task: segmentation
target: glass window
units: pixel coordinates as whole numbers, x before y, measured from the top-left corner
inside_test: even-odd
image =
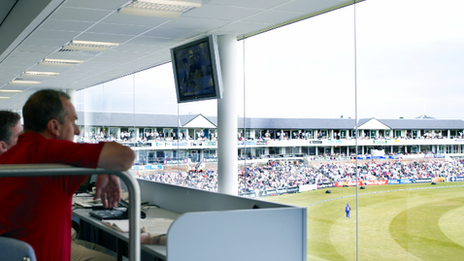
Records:
[[[356,237],[359,233],[360,256],[369,260],[384,259],[392,254],[381,251],[386,243],[391,244],[398,259],[406,259],[411,255],[422,254],[408,238],[417,238],[413,232],[412,217],[419,218],[421,201],[410,190],[419,184],[386,185],[422,179],[430,174],[398,157],[421,153],[450,154],[463,152],[463,145],[451,145],[444,141],[436,141],[432,144],[421,143],[428,138],[462,137],[462,129],[449,130],[437,126],[427,130],[412,129],[423,126],[402,126],[397,122],[384,131],[382,126],[366,126],[356,132],[353,126],[324,126],[343,114],[343,120],[375,119],[413,119],[422,112],[422,99],[433,107],[445,103],[435,101],[437,92],[418,92],[416,87],[433,90],[448,83],[448,76],[457,70],[447,70],[449,63],[459,63],[460,52],[446,53],[447,46],[462,45],[455,37],[461,35],[461,15],[447,5],[424,1],[393,1],[377,0],[358,3],[358,16],[354,18],[354,7],[350,6],[238,41],[242,77],[238,83],[237,115],[240,123],[233,140],[237,145],[239,192],[252,194],[256,191],[287,187],[295,185],[331,189],[332,194],[304,192],[311,196],[295,203],[308,207],[308,255],[323,260],[354,260],[356,256]],[[79,141],[115,140],[136,148],[136,163],[146,168],[140,171],[146,178],[159,181],[163,174],[174,175],[178,179],[188,177],[193,188],[217,191],[218,163],[218,100],[178,104],[176,99],[171,64],[166,64],[77,92],[76,110],[83,113]],[[383,191],[397,186],[409,192],[397,195],[395,203],[386,207],[385,192],[357,198],[356,184],[366,185],[366,192]],[[298,122],[297,126],[287,126],[286,119],[328,119],[323,125]],[[458,21],[450,27],[441,26],[444,18],[437,19],[438,12],[452,13],[448,19]],[[272,118],[276,121],[266,125],[246,126],[256,118]],[[459,102],[462,90],[455,88],[450,102]],[[389,156],[399,156],[388,162],[390,169],[382,169],[379,165]],[[371,227],[381,221],[380,216],[389,219],[390,223]],[[350,219],[345,216],[346,203],[352,207]],[[198,172],[207,173],[208,181],[199,179]],[[403,115],[389,116],[399,106]],[[423,137],[419,145],[407,139]],[[260,180],[248,178],[258,173],[264,177]],[[423,197],[426,206],[433,206],[429,198]],[[404,173],[405,169],[414,169],[416,174]],[[397,252],[404,253],[404,248],[412,251],[405,256]],[[441,46],[440,50],[432,52],[433,46]],[[379,232],[381,226],[391,230]],[[96,117],[96,113],[104,113],[104,117]],[[150,120],[143,119],[137,118],[142,114]],[[419,105],[411,96],[421,100]],[[435,63],[425,65],[429,59]],[[356,133],[360,138],[355,143]],[[355,40],[354,28],[358,32]],[[355,105],[355,93],[358,101]]]

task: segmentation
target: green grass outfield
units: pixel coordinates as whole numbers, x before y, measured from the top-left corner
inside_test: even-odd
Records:
[[[359,196],[358,200],[359,208],[356,214],[356,187],[334,188],[328,188],[332,193],[326,194],[324,189],[264,198],[265,200],[300,206],[307,207],[307,260],[356,260],[356,217],[358,213],[359,245],[359,260],[424,260],[428,261],[445,260],[464,260],[464,182],[452,182],[454,183],[421,184],[370,186],[358,190]],[[352,207],[351,218],[345,218],[344,206],[348,203]]]

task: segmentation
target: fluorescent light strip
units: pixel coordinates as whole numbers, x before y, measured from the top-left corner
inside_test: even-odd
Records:
[[[118,10],[118,13],[123,14],[133,15],[144,16],[163,17],[168,18],[176,18],[178,17],[183,13],[179,12],[173,12],[163,11],[153,10],[134,8],[129,7],[125,7]]]
[[[8,97],[0,96],[0,99],[9,99],[11,97]]]
[[[142,2],[134,2],[127,7],[136,8],[151,10],[161,11],[178,12],[184,12],[192,8],[193,7],[182,6],[172,5],[158,4],[154,4]]]
[[[71,42],[72,44],[81,45],[87,45],[104,46],[108,46],[112,47],[115,46],[119,46],[119,43],[105,42],[86,41],[78,40],[72,40]]]
[[[20,75],[23,76],[40,77],[50,77],[59,75],[59,73],[55,72],[45,72],[31,71],[27,71]]]
[[[149,3],[163,5],[183,6],[188,7],[201,7],[201,2],[192,1],[188,1],[170,0],[144,0],[142,1],[133,1],[135,2],[139,2],[144,3],[142,2]]]
[[[179,17],[182,13],[191,9],[194,7],[201,7],[201,3],[199,2],[178,1],[174,0],[145,0],[143,1],[134,1],[129,4],[125,7],[118,10],[119,13],[136,15],[153,16],[162,17],[175,18]]]
[[[24,80],[13,80],[9,83],[11,84],[22,85],[34,85],[42,83],[40,81]]]
[[[119,46],[119,43],[103,42],[84,41],[78,40],[73,40],[68,44],[62,47],[63,50],[71,50],[90,51],[94,51],[103,52],[107,51],[112,47]]]
[[[39,62],[40,65],[44,65],[59,66],[77,66],[75,65],[85,62],[81,60],[75,60],[57,59],[45,59],[41,62]]]
[[[6,90],[0,89],[0,92],[9,93],[20,93],[24,91],[22,90],[8,90],[4,89]]]

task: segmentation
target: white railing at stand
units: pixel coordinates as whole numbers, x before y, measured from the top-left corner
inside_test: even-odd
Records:
[[[130,206],[129,215],[130,228],[129,235],[129,259],[132,261],[140,261],[141,252],[140,231],[140,215],[141,209],[140,188],[138,183],[134,177],[127,171],[114,171],[98,168],[99,169],[79,168],[65,165],[53,164],[27,164],[23,165],[0,165],[0,177],[29,177],[52,176],[88,175],[97,174],[104,174],[115,175],[122,179],[127,185],[129,192],[129,202]]]

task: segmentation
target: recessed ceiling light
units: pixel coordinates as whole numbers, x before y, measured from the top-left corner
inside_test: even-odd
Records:
[[[77,60],[59,59],[48,59],[48,58],[38,63],[40,64],[39,65],[59,66],[75,66],[79,64],[85,62],[81,60]]]
[[[21,76],[32,77],[50,77],[59,75],[59,73],[55,72],[43,72],[31,71],[27,71],[23,73],[22,72]]]
[[[0,89],[0,92],[11,93],[20,93],[24,91],[22,90],[14,90]]]
[[[62,47],[62,50],[71,50],[90,51],[103,52],[107,51],[111,48],[117,46],[119,46],[119,43],[103,42],[86,41],[76,40],[72,40],[70,43]]]
[[[79,44],[84,45],[88,45],[105,46],[111,46],[109,47],[119,46],[119,43],[105,42],[90,41],[76,40],[72,40],[71,43],[74,44],[78,45]]]
[[[26,80],[13,80],[8,84],[19,85],[34,85],[42,83],[40,81]]]
[[[167,0],[145,0],[141,1],[134,1],[130,3],[125,7],[118,10],[118,13],[125,14],[162,17],[175,18],[179,17],[182,13],[187,11],[195,7],[201,7],[201,2],[197,1],[189,1]]]

